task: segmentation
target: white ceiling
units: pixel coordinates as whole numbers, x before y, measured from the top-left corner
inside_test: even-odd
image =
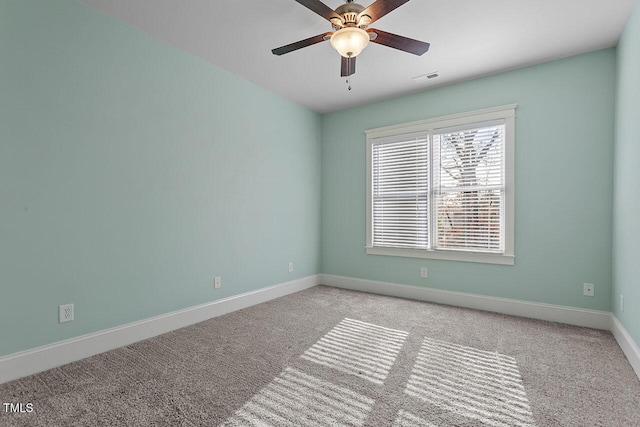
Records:
[[[432,43],[429,52],[420,57],[372,43],[357,58],[357,71],[352,80],[352,90],[348,91],[344,79],[340,77],[340,58],[327,41],[281,56],[272,55],[271,49],[332,30],[327,21],[293,0],[80,0],[168,43],[315,111],[324,113],[404,94],[425,90],[450,83],[614,46],[617,42],[633,6],[634,0],[412,0],[375,22],[371,27]],[[411,78],[436,71],[440,73],[440,78],[417,83]],[[342,4],[343,0],[326,0],[325,4],[334,9]],[[368,6],[374,0],[364,0],[363,6]]]

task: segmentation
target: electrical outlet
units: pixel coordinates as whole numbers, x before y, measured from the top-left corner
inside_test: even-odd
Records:
[[[214,288],[217,289],[221,288],[222,287],[222,283],[221,276],[216,276],[214,279]]]
[[[590,283],[583,283],[583,295],[586,296],[593,297],[594,295],[594,284]]]
[[[288,267],[288,272],[290,273],[294,271],[294,267],[293,262],[289,262]]]
[[[620,295],[620,311],[623,312],[624,312],[624,295]]]
[[[72,304],[67,304],[63,305],[59,305],[59,323],[63,323],[71,321],[75,320],[74,319],[74,305]]]
[[[422,278],[427,278],[428,276],[428,269],[426,267],[422,267],[420,271],[420,274]]]

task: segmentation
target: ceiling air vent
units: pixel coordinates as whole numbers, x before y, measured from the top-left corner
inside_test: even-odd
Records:
[[[439,77],[439,73],[436,71],[425,74],[413,77],[412,80],[416,83],[418,83],[433,79]]]

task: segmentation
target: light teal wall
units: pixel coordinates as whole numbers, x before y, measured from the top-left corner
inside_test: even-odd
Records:
[[[610,311],[611,291],[612,175],[614,122],[615,48],[566,59],[325,115],[322,119],[322,273],[377,280],[530,301]],[[508,104],[517,103],[516,134],[516,183],[515,266],[505,266],[369,255],[365,255],[365,129]],[[582,296],[582,282],[595,282],[595,298]],[[429,277],[425,280],[419,277],[420,266],[429,267]]]
[[[320,233],[320,116],[165,44],[91,8],[66,0],[4,0],[0,1],[0,297],[0,356],[7,354],[313,274],[319,273]],[[57,305],[75,303],[75,322],[57,324]],[[213,276],[223,276],[223,289],[213,291]],[[289,260],[295,263],[294,274],[286,271]]]
[[[640,163],[640,2],[636,1],[635,8],[626,26],[618,48],[615,158],[614,165],[614,210],[613,267],[613,312],[636,342],[640,344],[640,245]],[[620,311],[619,298],[624,295],[625,303],[624,312]]]

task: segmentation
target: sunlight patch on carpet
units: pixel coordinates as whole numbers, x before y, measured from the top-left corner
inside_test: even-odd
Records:
[[[345,318],[300,357],[304,359],[345,373],[362,377],[376,384],[383,384],[408,334],[407,332],[387,328],[356,320]]]
[[[348,389],[317,378],[293,368],[288,367],[277,377],[255,395],[239,409],[235,413],[232,417],[226,420],[223,426],[280,426],[303,427],[339,425],[362,426],[366,417],[373,407],[374,401]]]
[[[535,424],[516,361],[512,357],[493,352],[484,351],[425,337],[405,390],[407,394],[439,407],[482,422],[492,426],[516,426],[527,427]]]
[[[415,415],[411,413],[404,410],[400,410],[394,422],[392,427],[438,427],[437,425],[430,423]]]

